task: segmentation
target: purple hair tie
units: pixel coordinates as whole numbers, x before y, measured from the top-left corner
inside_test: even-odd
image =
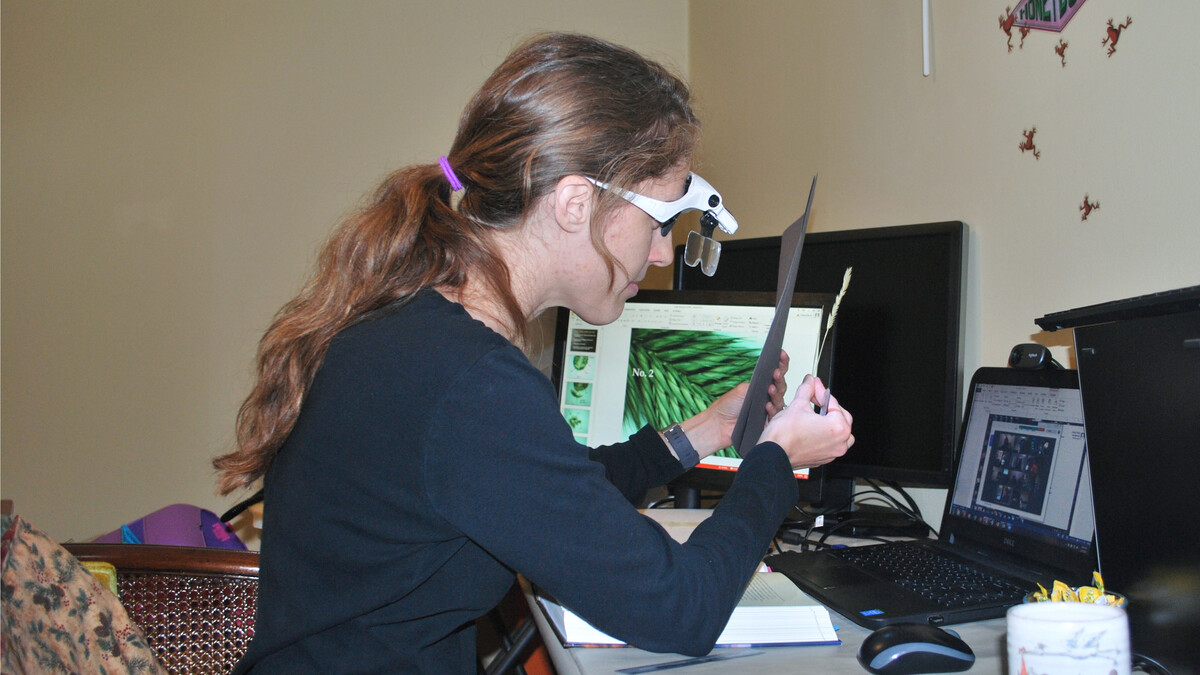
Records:
[[[448,181],[453,191],[458,191],[463,189],[464,187],[454,172],[446,156],[441,156],[438,161],[443,173]]]

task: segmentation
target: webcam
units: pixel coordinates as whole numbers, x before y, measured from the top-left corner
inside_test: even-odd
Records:
[[[1015,369],[1032,370],[1048,368],[1062,368],[1051,355],[1049,349],[1044,346],[1034,343],[1023,343],[1012,348],[1008,360],[1008,365]]]

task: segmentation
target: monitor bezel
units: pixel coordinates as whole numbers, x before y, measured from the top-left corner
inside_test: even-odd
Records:
[[[954,301],[947,304],[939,339],[944,343],[945,359],[940,366],[944,374],[938,406],[942,410],[938,467],[933,469],[914,469],[890,464],[858,462],[853,451],[826,466],[824,485],[827,493],[836,491],[846,500],[853,494],[855,480],[868,479],[924,487],[946,488],[952,485],[954,461],[962,415],[966,301],[966,280],[968,249],[968,228],[961,220],[940,222],[808,233],[796,288],[800,291],[824,290],[804,286],[805,260],[822,255],[821,248],[845,243],[885,243],[888,239],[934,237],[946,240],[948,250],[953,252],[945,262],[947,268],[946,289]],[[727,265],[741,254],[752,252],[764,258],[756,261],[756,288],[742,290],[760,290],[773,287],[777,280],[776,266],[770,260],[772,251],[779,255],[781,236],[724,240],[721,265]],[[721,266],[713,278],[704,277],[697,270],[682,264],[682,247],[676,247],[674,285],[680,289],[722,288]],[[850,410],[860,417],[870,412]],[[834,363],[835,393],[837,370]],[[847,358],[844,348],[840,353],[842,358]],[[849,294],[846,302],[854,301]]]

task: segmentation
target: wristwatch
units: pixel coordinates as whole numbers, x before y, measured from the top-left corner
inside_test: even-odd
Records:
[[[673,424],[662,432],[667,442],[683,466],[685,470],[695,467],[699,462],[699,456],[679,424]]]

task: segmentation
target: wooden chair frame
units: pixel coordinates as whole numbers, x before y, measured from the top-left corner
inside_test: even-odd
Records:
[[[81,561],[107,562],[116,568],[118,594],[131,619],[140,626],[164,668],[171,673],[228,673],[244,653],[252,637],[257,596],[259,557],[257,552],[226,549],[135,544],[68,543],[62,546]]]

